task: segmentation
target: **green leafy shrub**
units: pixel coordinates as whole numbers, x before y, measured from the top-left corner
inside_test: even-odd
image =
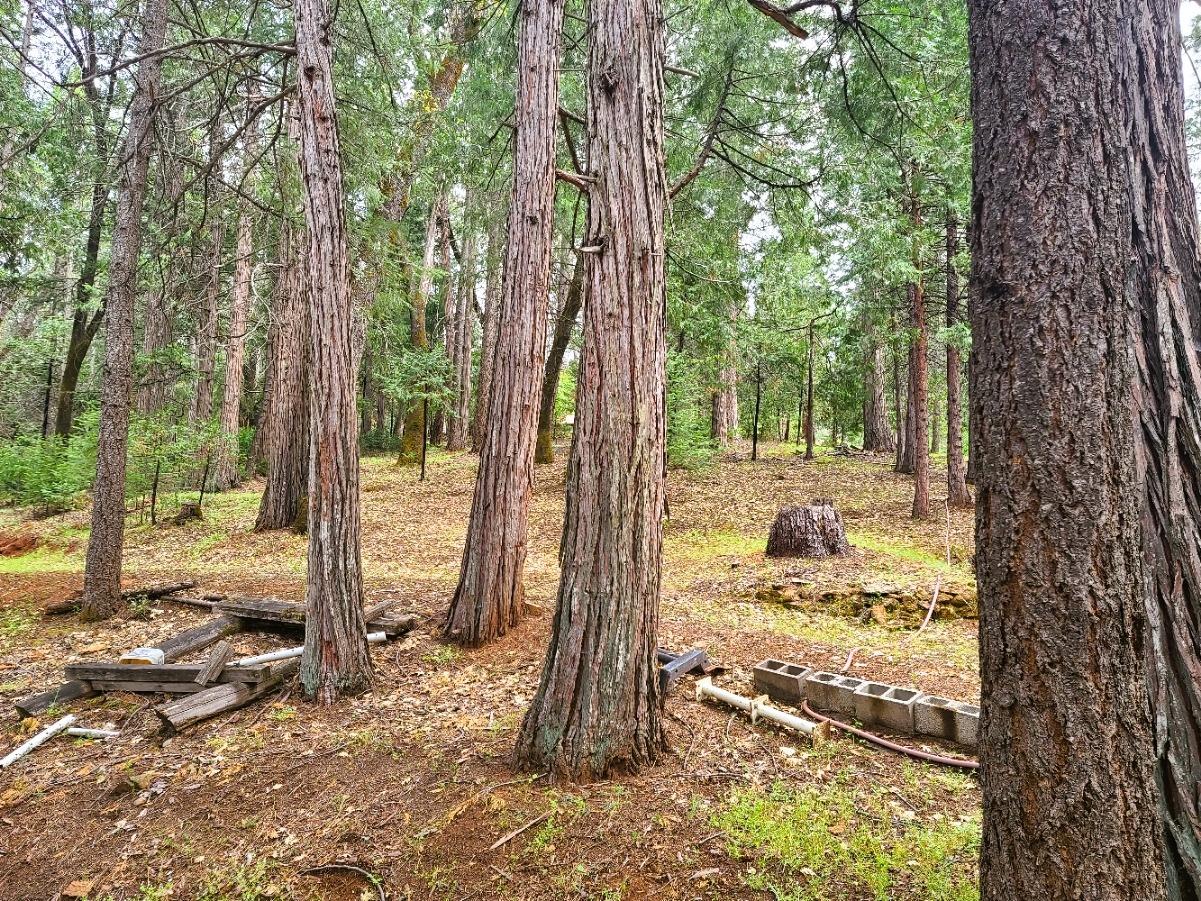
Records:
[[[667,365],[667,388],[666,407],[667,429],[667,455],[669,466],[694,470],[710,464],[716,452],[710,433],[710,424],[707,412],[707,397],[694,365],[684,356],[669,351]]]

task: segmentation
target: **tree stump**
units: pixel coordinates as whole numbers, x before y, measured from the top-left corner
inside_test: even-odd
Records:
[[[182,501],[178,512],[172,522],[177,525],[183,524],[192,520],[203,520],[203,513],[200,503],[196,501]]]
[[[770,557],[800,557],[817,558],[846,555],[850,549],[840,516],[834,508],[832,499],[813,499],[811,505],[786,507],[780,510],[770,530],[766,553]]]

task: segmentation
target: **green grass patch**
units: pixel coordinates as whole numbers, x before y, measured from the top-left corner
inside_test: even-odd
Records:
[[[68,552],[60,547],[42,545],[28,553],[10,557],[0,557],[0,574],[28,574],[54,572],[73,572],[82,570],[84,556],[82,548],[75,552]]]
[[[729,556],[740,556],[762,553],[766,550],[766,539],[759,537],[749,537],[733,530],[714,530],[710,531],[693,530],[679,533],[666,532],[665,537],[665,555],[673,559],[698,562]]]
[[[979,819],[906,818],[886,802],[883,789],[872,793],[853,789],[848,778],[827,785],[792,788],[777,784],[767,791],[751,788],[734,791],[724,808],[712,816],[712,824],[726,834],[729,854],[751,862],[743,878],[749,887],[771,893],[779,901],[840,901],[866,897],[881,901],[909,898],[925,901],[978,901],[977,862],[980,840]]]
[[[972,577],[971,569],[963,564],[947,564],[944,557],[922,548],[869,533],[856,531],[849,531],[847,539],[857,548],[882,554],[949,574],[958,575],[970,581]]]

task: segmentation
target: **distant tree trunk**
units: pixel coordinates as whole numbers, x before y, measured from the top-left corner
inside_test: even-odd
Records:
[[[143,315],[143,332],[142,353],[152,360],[147,367],[145,379],[136,392],[136,409],[139,414],[150,415],[160,412],[166,404],[168,368],[154,359],[169,346],[171,339],[171,321],[168,306],[169,302],[166,290],[156,290],[146,293]]]
[[[133,326],[138,264],[142,235],[142,215],[154,136],[153,120],[160,90],[162,56],[156,52],[163,47],[167,26],[167,0],[146,0],[143,12],[141,52],[148,55],[138,64],[133,97],[130,104],[128,133],[119,160],[118,204],[109,269],[109,284],[105,305],[107,324],[106,349],[101,395],[101,413],[90,537],[86,555],[82,619],[95,620],[110,617],[119,605],[125,509],[126,458],[133,377],[134,336]]]
[[[471,422],[470,418],[473,317],[475,302],[476,274],[475,236],[469,227],[464,228],[460,243],[461,256],[458,282],[452,295],[448,289],[448,297],[454,297],[453,310],[454,316],[448,320],[446,327],[446,342],[448,350],[454,348],[450,357],[454,370],[454,405],[448,416],[447,449],[451,451],[466,450]],[[470,193],[466,207],[471,208]]]
[[[803,427],[805,442],[805,450],[804,459],[809,460],[814,459],[815,432],[814,417],[814,326],[811,321],[808,330],[808,338],[806,374],[805,411]]]
[[[210,226],[209,274],[204,296],[204,304],[198,325],[196,343],[196,360],[197,380],[191,408],[191,420],[193,424],[203,425],[211,419],[213,412],[214,390],[214,374],[216,359],[216,344],[219,322],[220,284],[224,235],[221,215],[213,205],[209,207]]]
[[[726,345],[724,358],[718,376],[718,387],[713,396],[712,427],[712,434],[719,447],[726,447],[739,437],[739,415],[737,389],[737,347],[735,331],[740,311],[738,304],[731,304],[729,308],[730,332]]]
[[[553,441],[555,424],[555,410],[562,365],[583,301],[583,284],[584,266],[583,255],[577,253],[566,295],[556,316],[554,331],[545,363],[542,381],[535,453],[535,462],[541,464],[553,463],[555,458]]]
[[[590,175],[587,246],[601,249],[585,256],[586,313],[574,438],[568,470],[567,509],[560,553],[561,571],[558,604],[540,686],[523,723],[517,746],[518,761],[536,771],[553,770],[577,781],[654,764],[665,747],[656,650],[665,487],[665,395],[666,391],[664,210],[666,203],[662,127],[663,16],[659,0],[595,0],[589,5],[588,118]]]
[[[865,358],[864,424],[863,447],[864,451],[878,453],[890,453],[896,450],[896,440],[888,421],[884,379],[884,348],[877,339],[870,314],[863,315]]]
[[[758,461],[758,443],[760,431],[760,420],[762,393],[762,362],[757,360],[756,365],[754,405],[752,419],[752,450],[751,461]]]
[[[947,447],[948,503],[953,507],[967,507],[972,505],[973,501],[966,484],[962,438],[961,365],[960,352],[952,337],[947,342],[946,351],[947,407]],[[954,211],[948,208],[946,222],[947,288],[946,324],[949,329],[959,323],[959,281],[954,262],[959,250],[958,225]]]
[[[488,231],[488,266],[483,331],[481,342],[478,382],[472,428],[472,450],[478,454],[482,449],[485,434],[494,365],[497,329],[499,315],[501,280],[501,263],[505,238],[505,220],[498,216],[493,219]]]
[[[924,285],[919,281],[910,283],[907,289],[912,308],[916,336],[911,355],[911,370],[912,404],[909,415],[910,423],[908,441],[912,452],[914,481],[914,498],[912,512],[913,518],[924,518],[929,516],[929,479],[930,449],[927,437],[930,433],[930,419],[928,407],[928,326],[926,322],[924,298]]]
[[[439,232],[439,220],[446,198],[441,195],[431,209],[426,231],[421,271],[418,277],[418,286],[412,301],[410,316],[410,345],[413,349],[422,351],[429,350],[429,341],[426,318],[427,309],[434,287],[433,277]],[[426,434],[425,405],[419,400],[409,402],[404,422],[398,459],[398,465],[419,465],[422,459],[422,451]]]
[[[92,138],[96,172],[92,186],[90,211],[83,258],[75,293],[75,310],[60,382],[54,429],[55,435],[65,440],[70,438],[74,422],[74,402],[79,378],[91,344],[101,325],[105,313],[103,304],[91,310],[99,264],[99,255],[111,186],[107,166],[110,144],[108,132],[112,101],[104,98],[97,86],[98,56],[92,54],[85,57],[82,74],[83,92],[89,103],[92,120]],[[89,31],[86,39],[93,43],[96,37]],[[29,8],[34,10],[34,3],[29,0]]]
[[[355,312],[351,303],[340,146],[337,128],[333,77],[332,16],[325,0],[296,0],[295,4],[301,170],[306,222],[310,239],[308,263],[310,313],[311,395],[311,429],[308,510],[308,566],[304,651],[301,662],[301,683],[307,696],[329,704],[339,695],[359,693],[369,688],[373,679],[362,607],[363,594],[360,547],[360,514],[356,387]]]
[[[899,432],[897,461],[894,470],[899,473],[911,474],[915,472],[916,461],[915,448],[914,410],[916,405],[916,348],[916,344],[912,344],[909,348],[907,355],[906,380],[906,400]]]
[[[1198,272],[1191,195],[1177,206],[1161,204],[1191,190],[1180,149],[1169,172],[1156,171],[1181,138],[1180,39],[1177,4],[1121,0],[1090,4],[970,0],[974,141],[971,403],[979,444],[976,562],[981,611],[982,734],[980,744],[984,815],[981,872],[982,901],[1021,899],[1119,901],[1166,898],[1163,834],[1194,862],[1196,786],[1196,618],[1188,627],[1185,656],[1170,656],[1152,682],[1164,690],[1161,773],[1147,692],[1148,649],[1155,647],[1146,612],[1167,600],[1167,629],[1183,621],[1179,599],[1197,599],[1196,505],[1165,478],[1196,480],[1196,460],[1177,468],[1178,452],[1196,455],[1196,357],[1191,336],[1198,312]],[[1173,896],[1197,898],[1196,872],[1170,852],[1168,879],[1185,883]],[[1183,808],[1157,810],[1160,784]],[[1143,347],[1138,345],[1138,311],[1143,315]],[[1187,372],[1190,392],[1176,395]],[[1188,368],[1171,371],[1181,354]]]
[[[545,334],[554,229],[555,145],[564,0],[527,0],[522,4],[518,57],[518,101],[515,125],[514,173],[491,399],[458,585],[444,626],[444,636],[473,646],[502,635],[520,619],[524,597],[523,579],[530,498],[534,483],[535,418]]]
[[[214,489],[218,491],[229,489],[238,483],[238,438],[244,382],[246,335],[253,280],[253,220],[248,201],[240,200],[239,207],[235,268],[233,284],[219,433],[215,464]],[[243,190],[250,195],[254,189],[253,168],[258,152],[255,136],[256,126],[252,123],[246,132],[243,149]],[[247,108],[252,109],[259,104],[258,92],[252,87],[247,96]]]
[[[263,449],[266,465],[266,481],[254,531],[289,528],[295,525],[307,494],[310,406],[309,373],[309,301],[306,293],[307,267],[302,256],[298,261],[299,249],[308,245],[307,232],[294,238],[290,222],[285,219],[281,226],[280,247],[281,268],[273,302],[266,395],[259,430],[264,435]]]
[[[928,442],[929,450],[930,454],[935,454],[939,452],[940,448],[940,414],[938,397],[932,394],[929,399],[929,412],[928,417],[930,424]]]

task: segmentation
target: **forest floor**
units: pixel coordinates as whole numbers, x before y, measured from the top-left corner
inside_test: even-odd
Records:
[[[530,530],[526,596],[543,610],[493,646],[466,652],[438,641],[439,625],[456,582],[476,466],[471,454],[436,454],[425,482],[381,456],[363,462],[363,558],[370,600],[401,597],[397,609],[421,614],[421,626],[401,641],[374,647],[375,693],[322,710],[305,703],[294,688],[164,739],[149,696],[110,693],[69,705],[84,724],[120,726],[120,738],[99,742],[57,738],[0,775],[0,899],[187,899],[253,901],[264,898],[517,899],[880,899],[952,901],[975,899],[980,798],[975,777],[912,761],[838,737],[817,745],[694,698],[691,678],[682,679],[665,701],[670,751],[659,766],[638,775],[578,787],[512,771],[509,756],[523,712],[536,687],[555,597],[565,475],[561,461],[539,469]],[[790,445],[771,445],[758,463],[736,454],[702,471],[670,473],[659,644],[678,650],[702,645],[725,670],[718,683],[750,696],[753,664],[772,656],[839,671],[854,648],[853,673],[974,702],[979,691],[975,621],[939,618],[915,636],[917,605],[892,605],[863,617],[862,587],[886,585],[927,599],[935,583],[958,604],[973,601],[971,512],[945,511],[940,470],[932,477],[935,515],[923,523],[910,519],[912,484],[881,459],[824,457],[805,463]],[[80,587],[88,514],[84,509],[40,520],[0,510],[0,536],[33,535],[36,547],[0,560],[0,750],[17,745],[34,725],[11,715],[11,700],[56,685],[66,662],[115,656],[200,623],[209,613],[166,601],[99,625],[40,615],[40,607]],[[127,535],[126,585],[193,577],[206,590],[303,598],[305,538],[288,533],[252,533],[261,483],[205,499],[205,520],[181,525],[132,523]],[[780,562],[764,558],[767,531],[779,506],[834,497],[856,550],[846,559]],[[232,639],[239,654],[280,646],[278,639],[243,632]],[[354,870],[311,871],[329,863],[352,864],[379,881],[378,887]],[[496,849],[494,842],[532,823]]]

